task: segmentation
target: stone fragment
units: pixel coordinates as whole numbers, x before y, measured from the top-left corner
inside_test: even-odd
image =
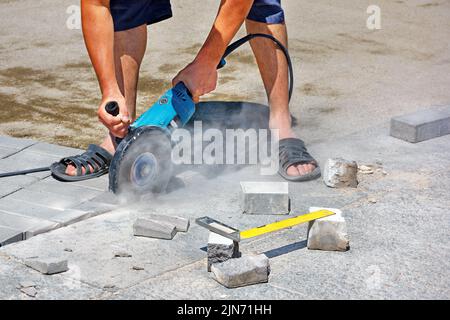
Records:
[[[286,182],[241,182],[241,209],[244,214],[262,214],[285,215],[290,213],[290,203],[288,183]]]
[[[140,266],[132,266],[132,270],[139,271],[145,270],[145,268]]]
[[[351,187],[356,188],[358,184],[357,177],[358,167],[356,161],[350,161],[340,158],[335,158],[333,159],[328,159],[325,165],[323,175],[323,180],[326,185],[330,187],[336,188],[345,187]]]
[[[212,265],[211,269],[213,277],[219,283],[228,288],[233,288],[268,282],[270,271],[269,259],[263,254],[258,255],[249,255],[234,259],[230,259],[224,262]]]
[[[373,167],[365,165],[360,165],[362,166],[358,166],[358,169],[360,173],[365,174],[373,174],[374,172],[374,171]]]
[[[217,263],[223,262],[229,259],[233,258],[237,258],[240,256],[239,247],[239,243],[213,232],[210,232],[209,237],[207,248],[207,269],[210,273],[212,264]]]
[[[132,255],[126,252],[122,251],[118,251],[114,253],[114,257],[118,257],[125,258],[132,257]]]
[[[24,287],[19,290],[28,296],[32,297],[34,298],[37,294],[38,293],[35,287]]]
[[[175,216],[171,216],[159,214],[150,214],[143,217],[143,218],[160,222],[171,224],[175,226],[177,232],[187,232],[189,228],[190,224],[190,223],[189,219],[186,219],[181,217]]]
[[[23,281],[19,283],[20,288],[36,287],[36,284],[34,282],[28,281]]]
[[[149,237],[154,238],[172,240],[177,231],[175,225],[148,219],[138,218],[135,222],[133,226],[134,235],[137,236]]]
[[[308,211],[312,212],[325,209],[336,213],[334,215],[322,218],[309,222],[308,231],[308,236],[307,245],[308,249],[313,250],[338,251],[347,251],[349,248],[349,238],[347,232],[346,223],[341,211],[340,209],[328,208],[310,207]]]
[[[64,272],[68,270],[68,261],[66,260],[62,260],[55,258],[48,258],[44,259],[38,258],[33,258],[35,259],[31,259],[25,260],[25,265],[42,273],[45,274],[49,275]]]

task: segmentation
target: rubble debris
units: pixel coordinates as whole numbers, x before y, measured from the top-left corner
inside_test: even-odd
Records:
[[[312,207],[308,210],[312,212],[325,209],[336,213],[334,215],[322,218],[309,222],[308,231],[307,247],[311,250],[340,251],[347,251],[349,248],[349,238],[347,232],[346,223],[341,210],[332,208],[326,208]]]
[[[28,259],[24,261],[25,265],[44,274],[50,275],[64,272],[68,271],[68,260],[63,260],[56,258],[35,258],[33,259]]]
[[[213,232],[210,232],[208,241],[207,250],[207,269],[210,273],[212,264],[217,263],[223,262],[227,260],[232,258],[236,258],[240,257],[239,247],[239,243],[230,239]]]
[[[323,180],[326,185],[333,188],[347,187],[351,187],[356,188],[358,184],[357,175],[358,170],[358,166],[356,162],[347,160],[340,158],[335,158],[333,159],[328,159],[325,165],[323,175]]]
[[[267,283],[269,278],[270,270],[269,259],[263,254],[258,255],[247,255],[240,258],[230,259],[224,262],[215,264],[212,265],[211,269],[213,277],[219,283],[228,288],[234,288],[256,284],[261,283]]]
[[[138,218],[135,222],[133,226],[133,231],[135,236],[139,236],[146,237],[162,239],[171,240],[175,235],[177,233],[175,225],[164,222],[161,222],[153,220],[141,218]]]

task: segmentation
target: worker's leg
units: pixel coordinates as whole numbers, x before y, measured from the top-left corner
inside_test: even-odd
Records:
[[[279,50],[275,43],[267,39],[257,38],[251,41],[251,46],[254,53],[267,94],[270,108],[270,119],[269,126],[273,129],[279,129],[279,138],[282,139],[295,137],[291,124],[291,115],[289,109],[288,66],[283,52]],[[269,24],[246,19],[246,27],[248,33],[263,33],[272,35],[287,47],[288,43],[286,25],[282,23]],[[300,164],[290,166],[287,170],[287,174],[293,176],[302,175],[313,171],[315,166],[311,164]]]
[[[136,106],[137,88],[140,65],[144,56],[147,43],[147,24],[123,31],[115,32],[114,43],[114,52],[115,58],[116,76],[118,83],[120,89],[125,98],[131,120],[134,121],[136,114]],[[100,146],[108,151],[112,154],[114,154],[116,146],[111,135],[107,134]],[[67,175],[76,175],[76,169],[73,165],[68,165],[66,171]],[[84,175],[84,167],[83,172]]]

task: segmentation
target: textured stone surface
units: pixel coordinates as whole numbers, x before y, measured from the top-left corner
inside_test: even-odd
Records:
[[[68,261],[54,258],[31,258],[24,261],[27,266],[44,274],[52,275],[53,274],[65,272],[68,270]]]
[[[289,214],[290,210],[289,187],[288,182],[240,182],[242,191],[241,196],[241,208],[243,213],[248,214],[267,214],[282,215]]]
[[[392,118],[391,120],[390,135],[397,138],[410,142],[415,143],[450,134],[450,106],[441,108],[422,110],[409,114]]]
[[[223,262],[227,260],[232,258],[236,258],[240,257],[239,247],[239,243],[215,233],[210,232],[208,241],[207,250],[207,269],[210,273],[212,264],[217,263]]]
[[[308,210],[312,212],[323,209],[326,209],[336,213],[334,215],[319,219],[310,222],[308,228],[308,238],[307,245],[308,249],[314,250],[337,251],[347,251],[349,248],[349,238],[347,232],[347,228],[345,220],[340,209],[312,207]]]
[[[133,226],[133,231],[135,236],[139,236],[155,238],[171,240],[177,232],[175,225],[163,222],[147,219],[142,218],[138,218],[135,222]]]
[[[211,269],[214,279],[221,284],[228,288],[233,288],[268,282],[269,275],[270,271],[269,260],[264,254],[259,255],[250,255],[235,259],[231,259],[224,262],[213,265]]]
[[[165,215],[159,214],[147,214],[149,215],[142,216],[142,218],[150,220],[154,220],[160,222],[162,222],[173,225],[176,227],[176,231],[179,232],[187,232],[189,228],[190,224],[190,223],[189,219],[181,218],[183,217]]]
[[[0,247],[15,242],[24,240],[23,239],[23,234],[21,231],[13,229],[6,227],[0,226]]]
[[[347,187],[351,187],[356,188],[358,184],[357,176],[358,168],[356,161],[351,161],[340,158],[334,158],[332,159],[328,159],[324,167],[323,178],[324,183],[328,186],[334,188]]]

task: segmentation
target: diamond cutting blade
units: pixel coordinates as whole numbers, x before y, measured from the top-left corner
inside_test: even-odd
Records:
[[[124,140],[120,144],[111,163],[109,174],[109,184],[110,190],[117,194],[143,195],[151,193],[159,193],[165,190],[172,175],[172,166],[171,155],[172,149],[170,137],[164,130],[158,127],[150,126],[144,126],[136,129]]]

